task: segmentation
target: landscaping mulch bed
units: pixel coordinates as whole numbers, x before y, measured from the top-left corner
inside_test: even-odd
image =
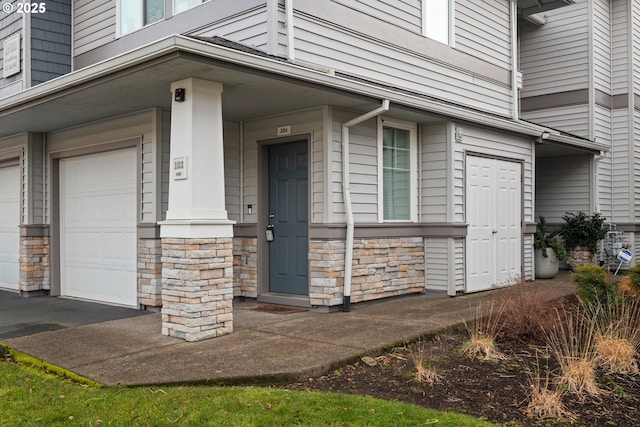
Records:
[[[533,340],[523,342],[512,339],[498,341],[499,350],[507,357],[503,360],[487,361],[480,358],[471,359],[460,351],[461,345],[470,337],[466,330],[458,330],[425,339],[423,344],[425,364],[437,373],[438,378],[433,385],[417,380],[411,352],[413,344],[394,348],[387,351],[375,358],[376,366],[370,366],[361,360],[341,367],[330,374],[286,385],[286,389],[351,393],[372,396],[384,399],[402,401],[430,408],[464,413],[506,425],[544,426],[548,425],[617,426],[623,427],[640,426],[640,375],[606,375],[602,372],[598,372],[599,385],[603,391],[597,396],[580,396],[566,392],[561,399],[571,416],[561,420],[555,419],[542,420],[526,412],[531,396],[531,375],[526,372],[535,372],[536,366],[543,372],[551,372],[551,382],[556,381],[557,365],[549,355],[544,342]],[[560,306],[575,303],[569,300],[555,302]]]

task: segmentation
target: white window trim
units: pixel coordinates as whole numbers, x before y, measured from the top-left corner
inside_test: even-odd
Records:
[[[447,44],[452,47],[455,47],[455,30],[454,26],[455,0],[448,0],[448,6],[449,10],[448,15],[448,42]],[[421,33],[423,37],[428,38],[427,31],[427,0],[421,0]],[[430,39],[438,42],[443,43],[442,41],[430,38]]]
[[[377,122],[377,176],[378,190],[377,194],[378,208],[378,223],[398,223],[417,222],[417,125],[416,123],[381,117],[379,116]],[[410,218],[407,220],[384,220],[384,190],[383,185],[384,181],[383,168],[383,128],[384,126],[407,130],[410,132]]]
[[[178,12],[175,11],[175,0],[171,0],[171,3],[172,13],[174,16],[194,9],[209,1],[210,0],[199,0],[199,3],[193,6]]]
[[[143,29],[153,25],[157,24],[166,20],[168,16],[165,2],[164,18],[144,25],[144,0],[140,0],[141,14],[143,20],[142,25],[134,30],[128,32],[123,34],[121,28],[121,12],[120,14],[121,5],[120,7],[122,1],[132,1],[130,0],[118,0],[116,3],[116,39],[126,35],[132,34]]]

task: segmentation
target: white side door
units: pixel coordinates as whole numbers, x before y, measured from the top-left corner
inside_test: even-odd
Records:
[[[522,264],[521,187],[521,163],[469,155],[467,159],[466,178],[466,218],[468,225],[468,232],[466,244],[466,292],[485,291],[495,285],[503,285],[520,277]]]
[[[20,240],[19,236],[20,214],[20,170],[19,166],[12,166],[8,167],[0,167],[0,287],[13,290],[18,290],[19,282],[19,250]]]
[[[133,148],[60,160],[60,240],[61,244],[60,269],[61,295],[130,306],[137,306],[137,210],[136,149]]]

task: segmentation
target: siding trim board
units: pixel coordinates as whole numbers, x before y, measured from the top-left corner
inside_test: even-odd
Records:
[[[49,237],[50,232],[49,229],[49,225],[45,224],[22,224],[20,227],[20,237]]]
[[[521,98],[521,112],[527,112],[555,108],[579,105],[590,104],[589,89],[581,89],[544,95]],[[610,109],[621,109],[628,108],[629,104],[629,94],[623,94],[609,95],[599,90],[595,90],[595,104]],[[640,110],[640,95],[634,93],[634,109]]]
[[[387,238],[410,237],[447,238],[461,238],[466,237],[467,231],[467,224],[459,223],[399,224],[385,224],[372,223],[368,224],[356,224],[354,232],[354,238]],[[316,240],[344,240],[346,236],[346,224],[338,223],[334,224],[309,224],[309,239]],[[257,238],[258,225],[253,223],[234,224],[234,237]],[[534,228],[531,232],[535,231],[535,224]]]

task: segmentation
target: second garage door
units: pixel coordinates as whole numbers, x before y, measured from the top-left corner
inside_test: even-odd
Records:
[[[121,150],[60,160],[60,275],[61,295],[130,306],[137,306],[137,246],[136,231],[137,225],[136,202],[137,198],[136,161],[136,148]]]
[[[14,290],[18,290],[19,278],[19,228],[20,220],[19,216],[20,212],[20,184],[19,165],[7,167],[0,167],[0,287]]]

